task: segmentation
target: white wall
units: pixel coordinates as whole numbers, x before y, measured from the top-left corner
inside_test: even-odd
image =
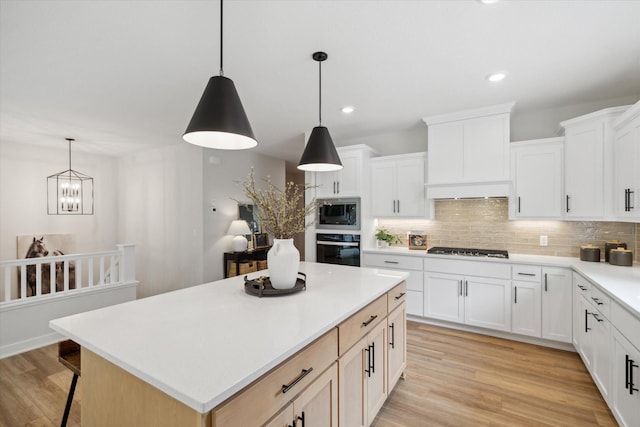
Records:
[[[285,183],[285,161],[262,155],[251,150],[235,151],[228,151],[205,149],[202,159],[203,177],[203,209],[204,213],[203,222],[204,226],[202,252],[204,259],[203,281],[207,282],[222,279],[224,275],[223,266],[223,253],[231,250],[231,241],[233,236],[225,235],[231,222],[238,217],[237,203],[234,199],[244,202],[250,202],[243,194],[242,187],[233,181],[245,180],[252,166],[254,168],[256,180],[269,179],[279,188],[283,188]]]
[[[60,144],[53,147],[46,147],[0,141],[0,260],[17,259],[16,236],[21,235],[64,234],[75,234],[76,252],[112,250],[118,242],[116,233],[117,227],[117,204],[116,189],[114,185],[117,175],[117,160],[109,156],[82,153],[74,151],[72,143],[72,168],[94,178],[94,215],[47,215],[47,176],[63,171],[68,169],[68,145],[62,138]]]
[[[132,243],[136,245],[136,277],[140,282],[137,292],[138,298],[154,295],[202,283],[202,265],[203,261],[202,246],[203,239],[202,218],[202,149],[186,142],[120,158],[118,162],[118,216],[119,220],[118,239],[123,243]]]

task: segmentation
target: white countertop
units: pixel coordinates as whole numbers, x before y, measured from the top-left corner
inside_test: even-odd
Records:
[[[302,262],[300,271],[307,273],[307,291],[280,297],[260,298],[245,294],[243,277],[235,277],[50,321],[51,328],[201,413],[207,412],[298,351],[407,278],[408,274],[397,271]],[[259,272],[249,275],[257,278]]]
[[[608,294],[626,308],[637,317],[640,318],[640,265],[636,264],[631,267],[616,266],[603,262],[590,262],[582,261],[577,258],[519,254],[509,254],[509,259],[502,259],[482,257],[459,256],[432,254],[427,254],[425,250],[411,250],[407,248],[392,247],[384,249],[364,249],[363,253],[399,255],[426,258],[440,258],[444,257],[468,261],[474,261],[516,264],[528,264],[544,266],[571,268],[586,277],[599,286]]]

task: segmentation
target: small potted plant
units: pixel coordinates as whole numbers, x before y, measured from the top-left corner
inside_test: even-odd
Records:
[[[396,243],[402,243],[401,239],[396,235],[390,233],[387,229],[383,228],[378,228],[375,235],[377,242],[378,248],[385,248]]]

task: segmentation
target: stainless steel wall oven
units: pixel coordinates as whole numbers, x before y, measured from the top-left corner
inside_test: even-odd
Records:
[[[360,234],[330,234],[317,234],[317,241],[316,258],[317,262],[324,263],[345,265],[352,266],[360,266]]]

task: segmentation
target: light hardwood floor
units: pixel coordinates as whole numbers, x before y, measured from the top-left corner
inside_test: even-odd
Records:
[[[426,325],[408,322],[407,337],[408,366],[405,380],[400,380],[374,422],[374,427],[401,426],[405,427],[434,426],[566,426],[577,427],[617,425],[586,369],[576,353],[557,350],[490,337]],[[57,346],[48,347],[0,360],[0,427],[26,426],[59,426],[72,374],[57,361]],[[82,378],[80,378],[68,424],[69,427],[80,426],[80,401]]]

